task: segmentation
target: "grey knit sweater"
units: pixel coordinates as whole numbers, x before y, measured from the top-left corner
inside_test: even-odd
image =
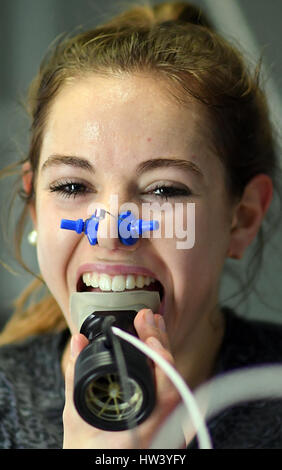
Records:
[[[55,334],[46,334],[30,338],[21,344],[3,346],[0,350],[0,449],[51,449],[62,448],[63,436],[62,415],[64,404],[64,382],[60,364],[62,353],[68,337],[68,331]],[[227,448],[237,449],[242,448],[282,448],[282,400],[265,402],[261,401],[231,408],[212,418],[208,424],[214,448],[222,449]],[[257,364],[282,363],[282,326],[254,321],[248,321],[238,317],[230,309],[224,309],[226,320],[226,329],[223,342],[217,359],[216,375],[234,369]],[[196,440],[190,444],[189,448],[197,447]]]
[[[0,348],[0,449],[47,449],[62,448],[63,433],[62,420],[62,413],[64,405],[64,381],[61,369],[61,357],[68,334],[64,333],[46,334],[30,338],[23,343],[4,346]]]

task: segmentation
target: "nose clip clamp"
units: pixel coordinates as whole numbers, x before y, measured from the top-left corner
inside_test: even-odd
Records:
[[[129,246],[135,244],[140,236],[147,231],[157,230],[159,227],[159,221],[145,221],[141,219],[135,219],[130,210],[118,214],[120,215],[117,217],[118,229],[118,235],[121,242],[125,245]],[[62,219],[60,227],[62,229],[72,230],[80,234],[84,232],[87,237],[90,244],[95,246],[97,243],[97,233],[100,220],[104,219],[107,213],[113,217],[116,217],[104,209],[97,209],[92,216],[84,221],[81,219],[76,220]]]

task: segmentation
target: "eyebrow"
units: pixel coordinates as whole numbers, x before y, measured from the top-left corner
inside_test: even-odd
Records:
[[[170,167],[178,168],[187,172],[192,172],[197,176],[204,178],[204,176],[202,172],[198,166],[192,162],[187,160],[174,158],[158,158],[154,159],[150,159],[140,163],[136,169],[136,173],[138,177],[144,173],[155,169],[166,168],[172,168]],[[48,157],[48,158],[41,167],[41,171],[45,171],[48,167],[49,168],[53,166],[66,165],[78,168],[89,171],[92,173],[95,173],[95,169],[93,165],[86,159],[81,157],[75,156],[69,156],[56,154]]]
[[[137,170],[137,177],[148,171],[161,168],[169,168],[173,167],[178,168],[187,172],[194,172],[197,176],[204,177],[203,173],[197,165],[190,161],[182,159],[172,158],[156,158],[158,159],[153,159],[145,161],[138,165]]]
[[[48,157],[48,158],[44,163],[41,168],[41,171],[45,171],[46,169],[51,167],[54,166],[65,165],[74,167],[89,171],[92,173],[95,173],[94,167],[91,164],[87,159],[81,157],[75,156],[68,156],[55,154]]]

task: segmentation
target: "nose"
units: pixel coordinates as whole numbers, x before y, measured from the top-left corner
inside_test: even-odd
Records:
[[[112,250],[116,250],[135,251],[138,247],[140,243],[139,237],[136,237],[130,244],[129,241],[130,235],[127,229],[129,223],[131,219],[129,213],[117,214],[113,214],[107,211],[106,210],[104,217],[100,218],[99,225],[97,232],[97,240],[98,246],[102,249]]]
[[[140,238],[144,232],[154,230],[159,228],[159,223],[157,220],[153,221],[145,221],[141,219],[137,219],[130,210],[120,213],[122,214],[115,215],[104,209],[98,209],[92,216],[84,221],[81,219],[76,220],[62,219],[61,222],[61,228],[69,230],[73,230],[80,234],[80,233],[84,232],[88,239],[91,245],[96,245],[98,241],[99,247],[111,250],[124,249],[126,246],[126,251],[135,251],[140,243]]]

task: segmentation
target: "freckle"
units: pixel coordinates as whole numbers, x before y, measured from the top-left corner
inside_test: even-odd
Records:
[[[151,140],[151,137],[148,137],[147,140],[149,142],[151,142],[152,138]]]

